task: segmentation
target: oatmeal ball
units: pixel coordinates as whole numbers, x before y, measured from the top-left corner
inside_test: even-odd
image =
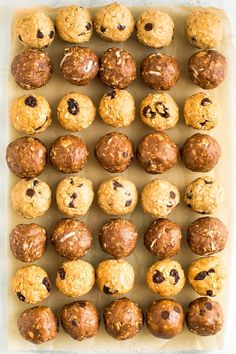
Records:
[[[60,64],[60,69],[64,79],[73,84],[78,86],[82,86],[90,84],[96,76],[99,69],[99,65],[97,56],[94,51],[90,48],[83,47],[77,46],[72,47],[64,49],[64,55],[62,60]]]
[[[220,304],[216,301],[211,300],[207,297],[200,297],[191,302],[188,307],[186,315],[186,321],[188,329],[193,333],[201,336],[205,336],[214,335],[222,329],[224,321],[224,317],[222,309]]]
[[[114,132],[112,132],[100,138],[95,146],[94,151],[95,156],[100,165],[106,170],[112,173],[119,173],[125,171],[130,165],[134,158],[134,150],[133,145],[131,141],[125,134]]]
[[[97,33],[105,40],[112,42],[123,42],[127,40],[131,35],[134,29],[134,19],[132,14],[128,8],[118,2],[114,2],[103,7],[98,10],[95,16],[94,22],[94,26]]]
[[[73,6],[68,6],[62,7],[58,9],[55,21],[55,25],[60,38],[67,42],[81,44],[89,41],[92,35],[93,31],[93,27],[92,18],[88,10],[80,6],[75,6],[71,5]]]
[[[56,192],[56,200],[58,208],[61,212],[69,216],[74,217],[82,216],[86,215],[93,201],[94,196],[93,187],[92,181],[86,178],[77,176],[69,177],[64,179],[57,185]]]
[[[52,75],[53,69],[52,63],[46,52],[42,50],[36,49],[26,49],[15,57],[14,58],[11,65],[11,73],[13,77],[17,84],[23,89],[27,90],[36,89],[41,87],[47,84],[50,79]]]
[[[102,98],[99,105],[99,114],[104,123],[111,125],[115,127],[127,127],[132,123],[135,118],[135,104],[133,96],[126,90],[115,89],[105,94]]]
[[[21,313],[20,317],[18,319],[17,323],[18,329],[21,335],[27,340],[35,344],[39,344],[47,342],[53,339],[57,336],[59,329],[59,322],[54,312],[50,308],[43,306],[37,306],[28,309]]]
[[[223,55],[216,51],[212,50],[203,50],[192,55],[189,60],[188,64],[189,68],[189,74],[191,79],[193,83],[199,86],[204,89],[213,89],[217,87],[224,81],[226,74],[227,63],[226,59]]]
[[[116,219],[111,219],[103,224],[100,230],[99,235],[99,239],[100,245],[103,251],[107,253],[116,258],[120,258],[129,256],[134,250],[138,239],[138,235],[136,226],[129,220],[118,218]]]
[[[9,236],[9,240],[11,251],[15,258],[23,262],[33,262],[41,258],[44,254],[46,249],[47,241],[47,237],[45,229],[41,226],[36,224],[30,223],[32,224],[18,224],[11,232]]]
[[[107,260],[103,260],[98,266],[96,270],[96,279],[99,289],[108,295],[117,296],[122,295],[128,292],[133,288],[134,282],[134,276],[135,278],[134,270],[131,264],[124,260],[120,259],[117,260],[111,259]]]
[[[144,236],[144,244],[148,251],[155,256],[162,258],[167,258],[175,256],[180,251],[182,238],[182,234],[180,226],[174,222],[167,219],[160,218],[155,220],[151,223]]]
[[[57,117],[59,122],[63,128],[75,132],[81,131],[87,128],[91,125],[95,118],[96,113],[96,109],[92,101],[89,97],[78,92],[72,92],[63,96],[58,105],[57,110]]]
[[[159,338],[166,339],[170,339],[181,333],[183,331],[184,321],[184,312],[181,304],[171,299],[162,299],[154,302],[149,305],[146,315],[146,322],[148,330],[155,336]]]
[[[163,297],[175,296],[181,291],[185,284],[185,277],[184,272],[179,262],[172,260],[168,259],[164,259],[156,262],[150,267],[147,273],[147,277],[146,278],[148,286],[153,292]]]
[[[187,188],[185,193],[184,200],[188,207],[192,208],[196,212],[202,214],[209,214],[213,213],[218,206],[221,200],[221,192],[219,182],[208,176],[198,178],[191,183]]]
[[[118,89],[123,89],[129,86],[136,77],[136,62],[132,55],[126,51],[122,49],[113,47],[114,48],[110,48],[103,53],[100,58],[100,62],[99,77],[103,84],[110,87]]]
[[[12,280],[12,289],[13,291],[20,301],[26,302],[28,304],[36,304],[46,299],[50,295],[51,287],[51,283],[48,275],[45,270],[38,266],[34,265],[29,265],[19,269],[14,276]]]
[[[95,275],[93,266],[89,263],[85,261],[79,260],[74,260],[72,261],[64,262],[57,272],[56,281],[56,285],[61,293],[62,293],[66,296],[73,297],[78,297],[86,294],[93,288],[95,281]]]
[[[138,304],[134,302],[129,299],[124,297],[115,301],[111,303],[105,308],[104,313],[104,323],[106,331],[110,336],[117,340],[125,340],[134,337],[140,330],[143,324],[143,316],[142,311]]]
[[[26,180],[22,179],[14,186],[11,192],[11,197],[13,209],[21,214],[25,218],[29,219],[36,218],[46,213],[50,206],[51,202],[51,192],[50,188],[47,183],[41,180],[37,179],[32,179]]]
[[[68,218],[66,219],[62,219],[58,221],[54,229],[51,234],[50,238],[56,252],[61,256],[66,258],[70,260],[75,260],[80,258],[84,256],[90,249],[92,245],[92,234],[88,227],[86,226],[84,222],[73,219]]]
[[[137,147],[136,155],[139,163],[142,168],[147,172],[153,174],[160,174],[170,169],[173,165],[177,163],[178,149],[176,145],[167,134],[161,131],[146,134],[139,143]]]
[[[180,76],[180,69],[177,60],[173,57],[160,53],[153,53],[144,58],[141,64],[141,74],[142,78],[146,85],[152,89],[157,90],[163,90],[168,91],[175,85],[178,80]]]
[[[102,182],[99,187],[98,192],[98,203],[102,210],[106,213],[112,215],[125,215],[134,211],[138,201],[138,195],[136,187],[133,182],[121,176],[116,176],[107,179]]]
[[[80,300],[68,304],[63,307],[61,314],[61,320],[62,326],[66,333],[67,333],[74,339],[80,341],[97,335],[99,329],[100,321],[99,313],[95,306],[91,301],[84,300]]]
[[[194,253],[201,256],[205,256],[214,254],[224,250],[228,237],[228,232],[227,228],[224,223],[217,218],[213,217],[201,217],[190,224],[187,231],[187,241],[189,246]]]

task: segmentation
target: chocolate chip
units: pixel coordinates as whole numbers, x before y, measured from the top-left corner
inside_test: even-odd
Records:
[[[165,279],[163,273],[158,270],[155,270],[155,271],[152,278],[153,282],[158,284],[162,283]]]
[[[73,318],[71,322],[73,326],[76,326],[77,325],[77,321],[74,319]]]
[[[117,181],[115,179],[113,182],[113,187],[115,191],[117,188],[123,188],[123,185]]]
[[[196,42],[197,40],[195,36],[193,36],[192,38],[191,36],[191,41]]]
[[[175,199],[176,195],[172,190],[170,193],[171,194],[169,194],[171,199]]]
[[[101,25],[100,30],[103,34],[106,30],[107,29],[103,26],[102,27]]]
[[[26,195],[30,197],[33,197],[35,195],[35,191],[31,188],[30,188],[26,190]]]
[[[213,296],[213,291],[211,290],[207,290],[206,295],[211,296]]]
[[[194,278],[194,280],[204,280],[205,278],[208,274],[208,272],[206,271],[201,271],[203,272],[199,272]]]
[[[35,179],[33,182],[33,185],[36,186],[39,184],[39,181]]]
[[[38,29],[37,32],[37,38],[42,39],[44,36],[42,32]]]
[[[213,307],[211,303],[209,302],[207,302],[203,305],[205,306],[207,310],[211,311]]]
[[[68,205],[69,208],[75,208],[74,202],[72,201],[70,201],[70,203]]]
[[[83,183],[79,183],[81,184],[77,185],[77,188],[79,188],[83,186]]]
[[[202,126],[203,126],[209,121],[207,120],[206,120],[203,122],[198,123]]]
[[[68,108],[68,112],[73,115],[77,115],[79,112],[79,107],[78,102],[71,98],[67,100]]]
[[[51,40],[54,36],[54,31],[50,31],[49,36],[49,37]]]
[[[124,30],[126,27],[127,26],[123,25],[119,24],[117,27],[120,31]]]
[[[73,193],[70,197],[70,198],[75,199],[79,196],[75,193]]]
[[[110,97],[111,99],[115,98],[116,94],[116,91],[114,90],[106,94],[106,97]]]
[[[176,313],[180,313],[181,312],[179,307],[178,306],[174,306],[174,308],[173,308]]]
[[[110,295],[114,294],[118,292],[118,290],[115,290],[111,291],[110,288],[105,285],[104,284],[103,291],[104,293],[108,295]]]
[[[40,130],[44,125],[46,123],[48,119],[48,118],[47,116],[43,124],[34,130],[36,131]]]
[[[205,184],[213,184],[213,181],[204,180]]]
[[[74,181],[73,178],[70,178],[70,184],[73,185],[74,185]]]
[[[210,273],[215,273],[215,269],[214,268],[210,268],[207,273],[209,274]]]
[[[128,156],[128,151],[126,151],[122,153],[122,156],[125,158],[129,157]]]
[[[203,309],[201,309],[199,313],[201,316],[204,316],[206,311]]]
[[[61,267],[60,269],[59,267],[58,274],[60,278],[60,279],[64,280],[66,275],[66,273],[63,267]]]
[[[21,42],[23,42],[21,35],[18,36],[18,37]]]
[[[25,105],[29,106],[33,108],[36,106],[37,106],[37,100],[36,98],[32,96],[28,96],[25,100],[25,102],[24,100]]]
[[[169,110],[162,102],[157,102],[155,106],[157,112],[160,116],[164,118],[168,118],[170,117]]]
[[[202,107],[203,106],[206,106],[208,104],[212,104],[212,102],[209,98],[205,97],[207,98],[203,98],[201,102]]]
[[[90,22],[88,22],[85,26],[86,29],[89,30],[90,30],[92,26]]]
[[[48,278],[46,277],[45,277],[42,282],[45,286],[48,292],[50,292],[51,288],[51,284]]]
[[[146,23],[144,27],[146,31],[151,31],[153,28],[154,27],[152,23]]]
[[[161,313],[161,317],[166,320],[167,318],[168,320],[170,315],[169,311],[162,311]]]
[[[156,113],[152,111],[150,106],[149,105],[145,107],[144,106],[142,113],[146,118],[154,118],[156,115]]]
[[[132,203],[132,200],[127,200],[125,204],[125,207],[129,207]]]
[[[170,276],[174,278],[174,285],[176,285],[180,279],[178,271],[175,269],[171,269],[170,274]]]
[[[25,301],[25,297],[22,293],[21,295],[21,292],[17,292],[16,294],[19,299],[19,300],[24,302]]]

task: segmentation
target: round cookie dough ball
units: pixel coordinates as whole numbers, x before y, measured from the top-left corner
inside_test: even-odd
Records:
[[[187,98],[184,104],[184,116],[186,125],[193,127],[194,129],[205,130],[210,130],[214,128],[217,124],[219,120],[220,116],[219,107],[214,97],[211,96],[207,93],[199,92]]]
[[[223,23],[222,18],[218,13],[207,10],[203,10],[198,11],[194,11],[188,16],[186,24],[186,31],[187,37],[190,43],[196,47],[202,49],[211,49],[217,47],[220,43],[222,39],[223,35]]]
[[[132,123],[135,118],[135,103],[132,95],[126,90],[120,90],[116,89],[109,92],[104,95],[101,100],[99,106],[99,114],[102,119],[104,123],[111,125],[115,127],[127,127]]]
[[[180,226],[174,222],[167,219],[160,218],[155,220],[151,223],[144,236],[144,244],[148,251],[155,256],[162,258],[167,258],[175,256],[180,251],[182,238],[182,234]]]
[[[196,212],[202,214],[209,214],[213,213],[218,206],[221,200],[221,192],[219,183],[212,178],[208,176],[198,178],[191,183],[187,188],[185,193],[184,200],[188,207],[192,208]]]
[[[17,323],[18,329],[21,335],[27,340],[35,344],[39,344],[47,342],[50,340],[54,339],[57,335],[59,331],[59,322],[54,312],[50,308],[43,306],[37,306],[28,309],[21,313],[20,317],[18,319]]]
[[[177,82],[180,76],[180,69],[177,61],[174,57],[160,53],[153,53],[144,58],[141,64],[141,74],[142,78],[146,85],[152,89],[157,90],[164,90],[169,91]]]
[[[129,220],[118,218],[116,219],[111,219],[107,222],[103,224],[100,230],[99,235],[99,239],[100,245],[103,251],[107,253],[116,258],[120,258],[129,256],[134,250],[138,239],[138,235],[136,226]]]
[[[94,51],[90,48],[83,47],[77,46],[72,47],[64,49],[64,55],[62,60],[60,64],[60,69],[64,79],[73,84],[78,86],[82,86],[90,84],[96,76],[99,69],[99,65],[97,56]]]
[[[145,135],[139,143],[137,147],[136,155],[139,163],[142,168],[147,172],[153,174],[160,174],[170,169],[173,165],[177,163],[178,149],[176,145],[166,133],[159,131],[160,132],[155,132]]]
[[[155,336],[159,338],[166,339],[170,339],[181,333],[183,331],[184,321],[184,312],[181,304],[171,299],[161,299],[150,304],[147,311],[146,316],[146,322],[148,330]]]
[[[73,92],[67,94],[63,96],[58,105],[57,110],[57,117],[59,122],[63,128],[72,131],[77,132],[87,128],[91,125],[95,118],[96,114],[96,109],[91,99],[87,96],[77,92]]]
[[[104,323],[106,331],[110,336],[117,340],[125,340],[134,337],[140,330],[143,324],[143,316],[142,311],[138,304],[134,302],[127,298],[121,298],[111,303],[105,308],[104,313]]]
[[[155,179],[150,182],[146,184],[142,192],[141,201],[142,207],[145,213],[149,214],[154,217],[162,218],[166,218],[175,208],[179,204],[180,200],[180,194],[176,186],[166,180],[159,179]]]
[[[106,213],[112,215],[125,215],[134,211],[138,201],[138,195],[136,187],[133,182],[121,176],[116,176],[107,179],[100,184],[98,191],[98,203],[102,210]]]
[[[103,53],[100,58],[100,62],[99,77],[103,84],[110,87],[118,89],[122,89],[128,87],[137,76],[136,71],[136,61],[130,53],[125,50],[118,48],[110,48]]]
[[[12,282],[12,289],[13,291],[20,301],[26,302],[28,304],[36,304],[46,299],[50,295],[51,287],[51,283],[48,275],[45,270],[38,266],[34,265],[29,265],[19,269],[14,276]]]
[[[30,179],[28,180],[20,180],[13,188],[11,192],[11,197],[13,209],[21,214],[25,218],[29,219],[38,217],[44,214],[49,209],[51,202],[51,191],[47,183],[41,180],[35,179]]]
[[[134,29],[134,19],[132,14],[130,10],[126,7],[118,2],[114,2],[103,7],[98,10],[95,16],[94,22],[94,26],[97,33],[105,40],[112,42],[123,42],[127,40],[131,35]]]
[[[45,229],[41,226],[36,224],[30,223],[32,224],[18,224],[11,232],[9,236],[9,240],[11,251],[15,258],[23,262],[33,262],[41,258],[44,254],[46,249],[47,241],[47,237]]]
[[[19,18],[16,24],[16,34],[23,45],[27,47],[38,48],[46,48],[51,44],[54,39],[55,35],[55,30],[54,25],[52,21],[44,12],[38,11],[32,11],[27,13]]]
[[[108,259],[110,260],[105,260],[101,262],[98,266],[96,270],[96,279],[99,289],[108,295],[117,296],[125,294],[130,291],[133,287],[134,283],[134,276],[135,278],[134,270],[131,264],[126,261],[121,259],[116,260],[112,259]]]
[[[53,69],[52,63],[46,52],[42,50],[36,49],[27,49],[22,52],[16,56],[14,58],[11,65],[11,73],[16,83],[23,89],[27,90],[36,89],[41,87],[47,84],[50,79],[52,75]]]
[[[93,201],[94,196],[93,187],[92,181],[86,178],[77,176],[69,177],[64,179],[57,185],[56,192],[56,200],[58,208],[61,212],[69,216],[74,217],[82,216],[86,215]]]
[[[188,329],[193,333],[202,336],[207,336],[214,335],[222,329],[224,321],[224,317],[223,312],[221,306],[218,302],[212,300],[207,297],[200,297],[191,302],[188,307],[186,314],[186,321]]]
[[[225,271],[218,258],[213,256],[204,257],[194,260],[191,264],[188,271],[188,279],[191,286],[199,295],[216,296],[222,288],[226,274]]]
[[[86,294],[93,288],[95,281],[95,275],[93,266],[89,263],[85,261],[79,260],[74,260],[72,261],[64,262],[57,272],[56,281],[56,285],[61,293],[62,293],[66,296],[73,297],[78,297]]]
[[[112,132],[100,138],[95,146],[94,151],[95,156],[100,165],[106,170],[112,173],[119,173],[125,171],[129,166],[133,160],[134,156],[134,150],[133,145],[131,141],[125,134],[114,132]]]
[[[146,279],[149,287],[153,292],[163,297],[175,296],[181,291],[185,284],[185,277],[184,272],[179,262],[172,260],[168,259],[164,259],[156,262],[149,268]]]
[[[227,63],[226,59],[223,55],[216,51],[212,50],[203,50],[192,55],[189,60],[188,64],[190,77],[193,83],[199,86],[204,89],[213,89],[217,87],[224,81],[226,74]]]
[[[55,25],[58,33],[61,39],[67,42],[81,44],[89,41],[92,35],[93,31],[93,27],[92,18],[88,10],[80,6],[75,6],[70,6],[60,7],[56,14]]]
[[[187,231],[187,241],[189,246],[194,253],[201,256],[205,256],[214,254],[224,250],[228,237],[228,232],[227,228],[224,223],[217,218],[213,217],[201,217],[190,224]]]
[[[84,222],[73,219],[66,218],[68,219],[62,219],[58,221],[52,233],[50,238],[56,252],[61,256],[66,258],[70,260],[75,260],[80,258],[84,256],[90,249],[92,245],[92,234]]]

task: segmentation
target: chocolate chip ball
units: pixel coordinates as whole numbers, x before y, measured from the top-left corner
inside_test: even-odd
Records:
[[[114,132],[112,132],[100,138],[95,146],[94,153],[97,160],[102,167],[106,170],[112,173],[119,173],[124,171],[128,168],[132,161],[134,157],[134,150],[133,145],[131,141],[125,134]]]
[[[166,339],[170,339],[181,333],[183,329],[184,323],[184,312],[182,307],[179,303],[174,300],[170,299],[162,299],[151,303],[147,311],[146,316],[146,322],[148,330],[155,336],[159,338]]]
[[[168,91],[175,85],[179,78],[180,74],[180,69],[177,60],[173,57],[164,54],[158,53],[154,53],[144,58],[141,64],[141,75],[146,85],[152,89],[157,90],[164,90]]]
[[[46,150],[45,146],[41,142],[41,141],[35,138],[29,137],[25,137],[14,140],[7,146],[6,155],[6,161],[11,172],[17,176],[21,178],[31,178],[36,177],[42,172],[45,167],[46,163]]]
[[[131,54],[124,50],[117,48],[112,47],[105,51],[100,58],[100,64],[99,77],[102,82],[106,85],[113,88],[122,89],[128,87],[131,83],[136,77],[136,64],[135,60]]]
[[[29,90],[38,88],[43,86],[47,84],[50,79],[52,75],[53,69],[52,63],[46,52],[42,50],[36,49],[26,49],[15,57],[12,62],[11,67],[11,73],[13,77],[16,82],[22,89]]]
[[[218,52],[214,50],[203,50],[192,55],[189,60],[188,64],[189,68],[189,73],[190,77],[194,84],[199,86],[204,89],[212,89],[217,87],[224,81],[226,74],[227,63],[226,59],[223,55]]]

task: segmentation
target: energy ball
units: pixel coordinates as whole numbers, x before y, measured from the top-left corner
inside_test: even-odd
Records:
[[[65,80],[66,80],[70,83],[78,86],[82,86],[90,84],[96,76],[99,69],[99,65],[97,56],[94,51],[90,48],[83,47],[77,46],[72,47],[64,49],[64,55],[62,60],[60,64],[60,69],[63,76]]]
[[[93,288],[95,281],[95,275],[93,266],[89,263],[85,261],[79,260],[74,260],[72,261],[64,262],[57,272],[56,281],[56,285],[61,293],[62,293],[66,296],[71,297],[78,297],[86,294]]]
[[[74,217],[82,216],[86,215],[93,201],[94,196],[93,187],[92,181],[86,178],[77,176],[69,177],[64,179],[57,185],[56,192],[56,200],[58,208],[61,212],[69,216]]]
[[[188,329],[193,333],[202,336],[207,336],[214,335],[222,329],[224,321],[224,317],[223,312],[221,306],[218,302],[212,300],[207,297],[200,297],[191,302],[188,307],[186,314],[186,321]]]
[[[23,267],[18,270],[13,278],[12,283],[12,289],[13,291],[20,301],[25,302],[28,304],[36,304],[46,299],[50,295],[51,287],[51,283],[48,275],[45,270],[38,266],[34,265],[29,265],[24,267]]]
[[[176,186],[166,180],[159,179],[155,179],[150,182],[146,184],[142,192],[141,201],[142,207],[145,213],[149,214],[153,217],[162,218],[166,218],[175,208],[179,204],[180,200],[180,194]]]
[[[68,219],[62,219],[58,221],[52,233],[50,238],[55,250],[57,254],[70,260],[76,260],[84,256],[90,249],[92,245],[92,234],[84,222],[73,219],[66,218]]]
[[[111,219],[107,222],[103,224],[100,230],[99,235],[99,239],[100,245],[103,251],[107,253],[116,258],[120,258],[129,256],[134,251],[138,239],[138,235],[136,226],[129,220],[118,218],[116,219]]]
[[[45,229],[41,226],[36,224],[30,223],[32,224],[18,224],[11,232],[9,236],[9,240],[11,251],[15,258],[23,262],[33,262],[41,258],[44,254],[46,249],[47,241],[47,237]]]
[[[137,76],[136,71],[136,62],[132,55],[126,51],[122,49],[113,47],[114,48],[110,48],[103,53],[100,58],[100,62],[99,77],[103,84],[110,87],[118,89],[123,89],[129,86],[136,77]]]
[[[132,123],[135,118],[135,104],[133,96],[126,90],[120,90],[116,89],[109,92],[104,95],[101,100],[99,106],[99,114],[104,123],[111,125],[115,127],[127,127]]]
[[[206,256],[214,254],[224,250],[228,237],[228,232],[227,228],[224,223],[217,218],[213,217],[201,217],[190,224],[187,231],[187,241],[189,246],[194,253],[201,256]]]
[[[92,35],[93,31],[93,27],[92,18],[88,10],[80,6],[75,6],[71,5],[73,6],[68,6],[62,7],[58,9],[55,21],[55,25],[58,33],[61,39],[67,42],[81,44],[89,41]]]
[[[136,187],[133,182],[121,176],[116,176],[107,179],[100,184],[98,191],[98,203],[102,210],[106,213],[110,215],[125,215],[134,211],[138,201],[138,195]]]
[[[46,85],[50,79],[52,75],[53,69],[52,63],[46,52],[42,50],[38,49],[26,49],[15,57],[14,58],[11,65],[11,73],[16,83],[23,89],[27,90],[36,89]]]
[[[143,324],[143,316],[142,311],[138,304],[134,302],[127,298],[121,298],[111,303],[105,308],[104,313],[104,323],[106,331],[110,336],[117,340],[125,340],[134,337],[140,330]]]
[[[143,80],[148,87],[155,90],[162,90],[169,91],[177,82],[180,76],[180,69],[177,61],[174,57],[160,53],[153,53],[144,58],[141,64],[141,75]]]
[[[18,319],[17,323],[18,329],[21,335],[27,340],[35,344],[39,344],[47,342],[53,339],[57,336],[59,329],[59,322],[54,312],[50,308],[43,306],[37,306],[28,309],[23,312]]]
[[[147,273],[147,277],[146,278],[148,286],[153,292],[163,297],[175,296],[181,291],[185,284],[185,277],[184,272],[179,262],[172,260],[168,259],[164,259],[156,262],[150,267]]]
[[[123,42],[127,40],[131,35],[134,29],[134,19],[132,14],[128,8],[118,2],[114,2],[103,7],[98,10],[95,16],[94,22],[94,26],[97,33],[105,40],[112,42]]]
[[[11,197],[13,209],[21,214],[25,218],[30,219],[39,217],[46,213],[50,206],[51,202],[51,192],[50,188],[47,183],[41,180],[35,179],[31,179],[27,180],[20,180],[13,188],[11,192]]]
[[[199,295],[215,296],[219,293],[223,286],[224,280],[226,275],[225,270],[221,264],[218,258],[213,256],[204,257],[197,259],[191,263],[188,272],[188,279],[191,286]]]
[[[151,223],[144,236],[144,244],[146,248],[149,252],[155,256],[162,258],[168,258],[177,255],[181,248],[182,234],[180,226],[174,222],[167,219],[160,218],[155,220]]]
[[[59,122],[63,128],[75,132],[81,131],[84,129],[88,128],[93,122],[95,118],[96,113],[96,109],[91,99],[87,96],[77,92],[73,92],[67,94],[63,96],[58,105],[57,110],[57,117]]]
[[[97,335],[99,329],[100,321],[99,313],[95,306],[91,301],[84,300],[80,300],[68,304],[63,307],[61,314],[61,320],[62,326],[65,332],[69,334],[73,339],[80,341]]]
[[[149,305],[146,315],[146,321],[147,327],[151,334],[152,334],[156,337],[164,339],[170,339],[181,333],[183,331],[184,321],[184,312],[181,304],[171,299],[162,299],[154,302]]]
[[[134,150],[133,145],[131,141],[125,134],[114,132],[112,132],[100,138],[95,146],[94,151],[95,156],[97,160],[102,167],[109,172],[114,173],[119,173],[125,171],[130,165],[134,158]]]
[[[224,81],[226,74],[227,63],[226,59],[223,55],[218,52],[214,50],[203,50],[196,53],[191,56],[188,63],[189,69],[189,74],[191,79],[193,83],[199,86],[204,89],[213,89],[217,87]]]
[[[160,132],[155,132],[145,135],[142,139],[138,144],[136,153],[137,159],[140,165],[147,173],[156,174],[160,174],[170,169],[173,165],[177,163],[178,149],[176,145],[166,133],[159,131]]]
[[[130,291],[133,287],[134,283],[134,270],[131,264],[124,260],[120,259],[119,260],[109,259],[110,260],[105,260],[101,262],[98,266],[96,270],[96,279],[99,289],[108,295],[117,296],[125,294]]]
[[[89,154],[87,147],[84,141],[80,138],[76,136],[70,135],[64,135],[66,136],[61,136],[56,139],[51,145],[49,155],[52,166],[61,172],[68,173],[74,173],[78,172],[83,169],[86,165]]]

